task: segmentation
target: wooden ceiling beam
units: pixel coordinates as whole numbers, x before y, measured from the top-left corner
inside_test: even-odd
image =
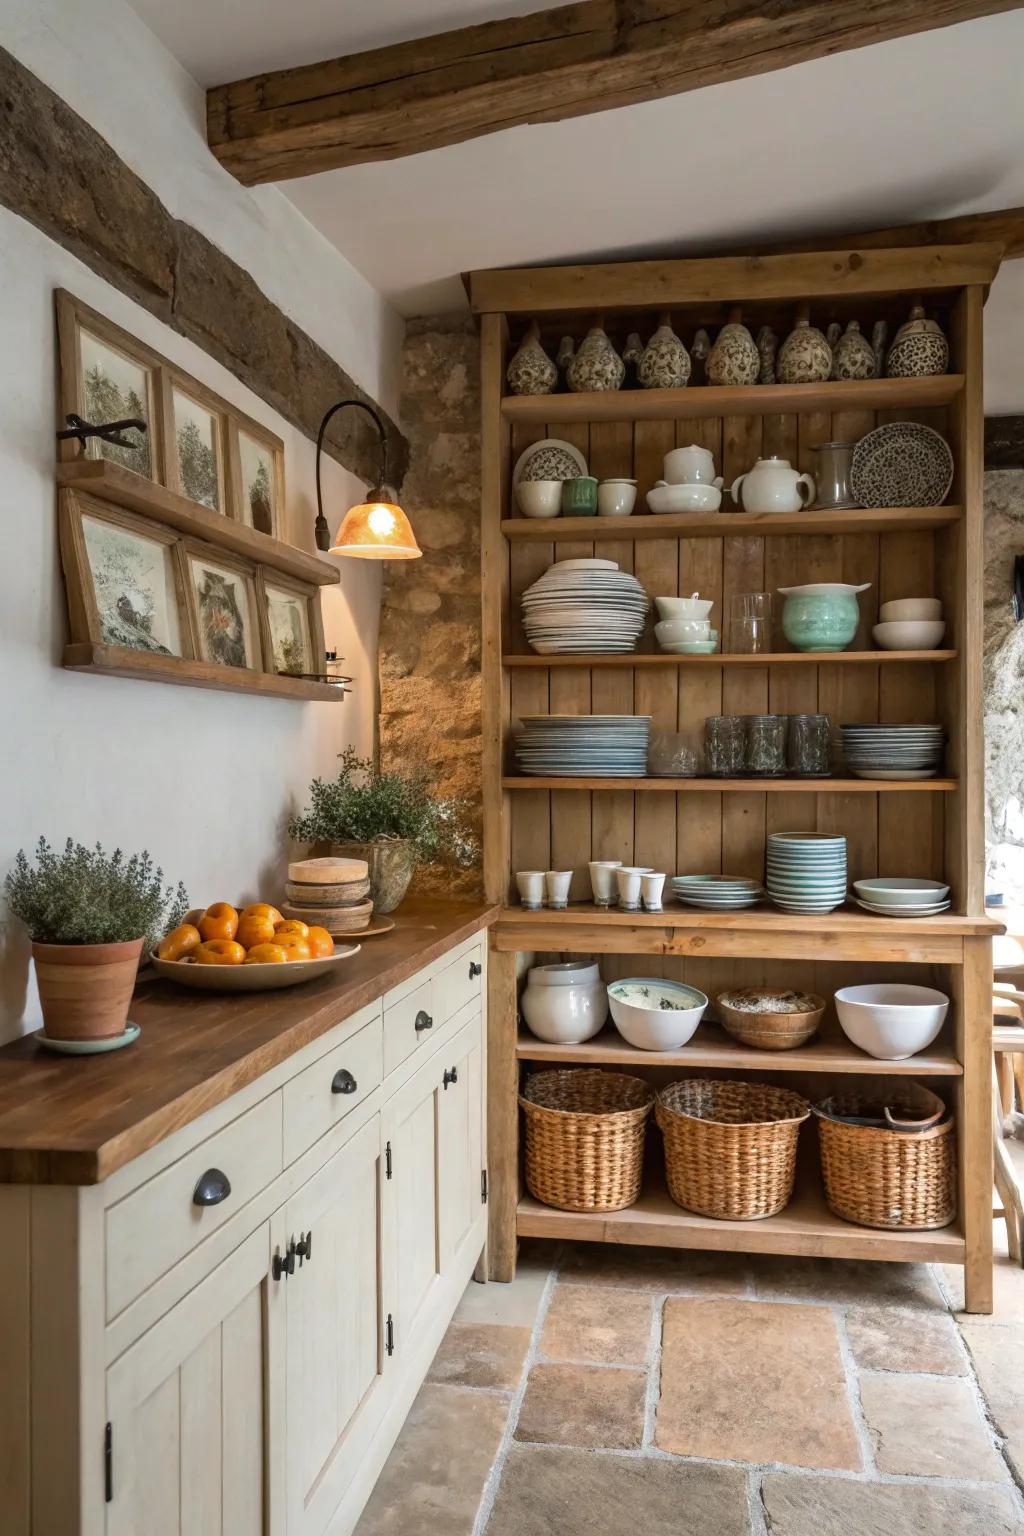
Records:
[[[244,184],[283,180],[352,165],[407,156],[523,124],[557,121],[760,74],[836,53],[1017,8],[1023,0],[776,0],[769,5],[752,0],[580,0],[574,4],[465,28],[294,69],[283,70],[216,87],[207,96],[208,141],[215,156]]]

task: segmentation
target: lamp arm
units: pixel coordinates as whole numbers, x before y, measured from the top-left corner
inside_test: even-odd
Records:
[[[315,527],[315,541],[319,550],[328,551],[331,543],[330,532],[323,510],[320,466],[323,443],[328,425],[336,414],[347,406],[354,406],[370,417],[376,426],[380,438],[381,458],[381,484],[387,483],[388,457],[388,444],[387,433],[381,416],[375,409],[363,401],[355,398],[338,401],[325,413],[319,428],[316,447],[315,475],[318,512]]]

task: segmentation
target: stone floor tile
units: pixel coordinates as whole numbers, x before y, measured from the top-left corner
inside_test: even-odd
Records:
[[[500,1442],[508,1413],[508,1402],[500,1396],[430,1383],[422,1387],[353,1535],[358,1536],[471,1536],[484,1489]]]
[[[581,1451],[512,1446],[485,1536],[622,1536],[641,1530],[644,1536],[681,1536],[687,1532],[708,1536],[747,1536],[750,1531],[745,1473],[738,1469],[704,1466]]]
[[[864,1418],[872,1438],[876,1465],[882,1473],[992,1481],[1004,1480],[1008,1475],[1004,1463],[993,1447],[990,1433],[970,1384],[965,1380],[866,1372],[860,1375],[860,1395]]]
[[[521,1244],[515,1279],[508,1283],[491,1281],[483,1285],[471,1280],[455,1314],[455,1321],[475,1324],[495,1323],[532,1328],[547,1280],[560,1255],[560,1245],[540,1240]]]
[[[995,1326],[972,1318],[961,1323],[961,1330],[981,1389],[997,1431],[1004,1436],[1016,1456],[1024,1447],[1024,1330],[1019,1326],[1001,1325]]]
[[[540,1343],[541,1354],[551,1360],[644,1365],[650,1349],[652,1302],[648,1295],[605,1288],[559,1283],[555,1288],[545,1321]]]
[[[993,1268],[993,1312],[989,1314],[968,1314],[964,1312],[964,1272],[962,1266],[940,1266],[942,1285],[953,1311],[975,1324],[987,1325],[1024,1324],[1024,1269],[1014,1264],[1004,1254],[996,1257]]]
[[[646,1372],[576,1365],[542,1363],[532,1367],[514,1436],[519,1441],[593,1448],[627,1449],[640,1445],[643,1433]]]
[[[968,1364],[953,1320],[940,1312],[903,1310],[884,1306],[851,1307],[846,1316],[846,1327],[852,1351],[858,1367],[877,1371],[925,1373],[958,1376],[968,1375]]]
[[[886,1302],[908,1307],[944,1309],[946,1304],[927,1265],[864,1261],[798,1258],[759,1254],[752,1261],[755,1292],[759,1299],[769,1300],[785,1297],[793,1299],[855,1305],[864,1302]]]
[[[475,1324],[452,1322],[428,1372],[427,1380],[471,1387],[496,1389],[513,1392],[518,1386],[531,1337],[531,1328],[495,1324]]]
[[[930,1487],[925,1484],[885,1484],[837,1478],[820,1478],[772,1472],[763,1478],[762,1499],[771,1536],[1020,1536],[1024,1528],[1011,1495],[1000,1489],[973,1490],[953,1487]]]
[[[665,1304],[660,1401],[657,1412],[656,1445],[667,1452],[710,1459],[781,1463],[813,1468],[860,1470],[862,1461],[847,1390],[835,1317],[827,1307],[742,1301],[671,1298]]]
[[[575,1284],[633,1289],[656,1293],[663,1292],[739,1296],[749,1294],[749,1261],[744,1255],[609,1244],[572,1244],[567,1246],[560,1273],[563,1280]]]

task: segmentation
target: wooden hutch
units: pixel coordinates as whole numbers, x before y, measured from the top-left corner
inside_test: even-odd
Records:
[[[482,333],[483,771],[486,895],[504,908],[491,936],[489,1069],[490,1277],[512,1278],[519,1236],[860,1259],[937,1261],[965,1265],[968,1310],[991,1310],[991,923],[984,911],[982,688],[982,308],[1001,248],[978,244],[751,258],[665,261],[477,272],[468,285]],[[674,1206],[652,1167],[637,1205],[609,1216],[560,1212],[533,1201],[520,1186],[517,1091],[521,1071],[540,1064],[604,1063],[664,1081],[691,1071],[768,1077],[820,1098],[843,1075],[909,1074],[946,1096],[958,1113],[960,1211],[956,1224],[937,1231],[884,1231],[848,1224],[829,1213],[810,1129],[793,1201],[779,1217],[747,1223],[711,1221]],[[849,982],[907,979],[941,987],[953,1000],[944,1034],[926,1053],[896,1064],[873,1060],[847,1043],[831,1014],[813,1043],[784,1055],[745,1049],[704,1023],[688,1047],[663,1056],[632,1050],[611,1027],[581,1046],[551,1046],[516,1030],[517,970],[535,953],[600,955],[604,977],[657,973],[691,981],[711,996],[728,984],[786,985],[831,994]],[[504,394],[506,361],[532,318],[551,354],[565,333],[580,339],[599,311],[619,346],[632,329],[647,337],[664,309],[687,344],[699,326],[716,331],[735,304],[753,331],[767,323],[784,338],[800,302],[810,303],[813,323],[888,320],[891,335],[919,293],[950,337],[950,372],[940,377],[821,383],[517,397]],[[527,778],[516,774],[510,726],[523,712],[650,714],[655,728],[699,730],[708,714],[825,711],[834,722],[942,721],[949,736],[944,776],[911,783],[844,778],[789,780]],[[729,594],[809,581],[865,582],[859,636],[843,653],[682,657],[657,653],[649,631],[636,654],[542,657],[528,651],[518,598],[555,560],[597,554],[612,558],[654,595],[699,592],[714,600],[721,629]],[[910,419],[937,426],[953,446],[955,474],[947,505],[883,510],[647,515],[645,499],[669,448],[694,441],[712,449],[727,486],[764,452],[813,470],[812,449],[828,440],[855,440],[879,422]],[[664,870],[763,876],[767,832],[815,829],[846,834],[851,879],[884,873],[944,878],[952,885],[953,909],[942,917],[892,920],[849,907],[801,920],[769,907],[729,916],[674,907],[650,916],[598,910],[591,904],[587,861],[605,857]],[[640,484],[633,517],[532,520],[516,515],[511,474],[521,450],[546,435],[572,441],[597,477],[634,475]],[[947,625],[943,651],[912,654],[870,648],[878,604],[894,597],[940,595]],[[573,869],[572,902],[565,912],[526,912],[517,904],[515,870]]]

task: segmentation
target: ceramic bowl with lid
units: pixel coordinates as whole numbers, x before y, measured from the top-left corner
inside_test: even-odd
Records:
[[[527,985],[520,999],[520,1010],[529,1030],[540,1039],[554,1044],[577,1044],[589,1039],[598,1033],[606,1021],[608,1009],[607,988],[601,979],[598,963],[581,964],[572,962],[536,966],[528,972]]]

